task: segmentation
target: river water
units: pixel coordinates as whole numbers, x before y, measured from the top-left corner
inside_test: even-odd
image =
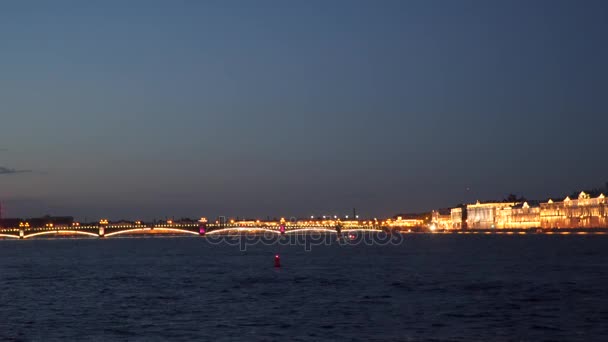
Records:
[[[240,340],[293,341],[297,340],[506,341],[608,341],[608,236],[558,236],[536,235],[516,236],[408,235],[397,244],[322,245],[306,249],[302,246],[251,244],[244,248],[199,237],[165,238],[66,239],[0,241],[0,340],[127,340],[152,341],[175,340]],[[282,265],[278,270],[272,266],[275,253],[280,253]]]

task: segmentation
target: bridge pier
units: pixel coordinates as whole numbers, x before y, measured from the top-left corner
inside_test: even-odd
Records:
[[[200,236],[204,236],[206,233],[207,227],[207,223],[205,219],[203,222],[202,218],[199,224],[199,234]]]
[[[98,234],[100,238],[105,236],[105,228],[108,224],[109,226],[109,221],[106,219],[101,219],[99,223],[99,230]]]
[[[24,239],[25,234],[24,230],[26,229],[24,228],[29,228],[30,226],[28,222],[20,222],[19,227],[19,239]]]

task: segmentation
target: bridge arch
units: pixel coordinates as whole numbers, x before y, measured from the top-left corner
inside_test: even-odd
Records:
[[[185,229],[175,228],[166,228],[162,227],[164,228],[156,228],[152,231],[158,232],[159,231],[167,231],[171,232],[188,234],[195,235],[199,236],[199,232],[197,232]],[[157,234],[161,234],[163,233],[159,233]]]
[[[146,227],[144,228],[137,228],[122,230],[116,231],[109,233],[105,233],[104,235],[105,237],[109,237],[117,235],[126,234],[136,232],[142,232],[147,230],[151,230],[151,228]]]
[[[191,230],[176,228],[171,228],[161,227],[152,229],[148,227],[144,227],[140,228],[136,228],[116,231],[105,234],[105,237],[117,236],[118,235],[133,233],[142,233],[147,232],[151,234],[162,234],[166,232],[186,234],[199,235],[199,233]]]
[[[320,228],[322,227],[316,228],[311,228],[297,228],[291,229],[286,231],[286,234],[291,234],[301,232],[308,232],[327,233],[336,233],[338,232],[334,229],[326,228]]]
[[[226,227],[228,228],[223,228],[210,231],[209,231],[204,235],[212,235],[230,232],[232,231],[239,232],[263,233],[271,233],[280,234],[280,232],[279,231],[266,228],[258,227]]]
[[[349,228],[347,229],[342,229],[342,232],[382,232],[384,231],[380,229],[366,228]]]
[[[13,238],[19,239],[19,236],[17,235],[4,234],[0,234],[0,237]]]
[[[99,237],[99,235],[94,233],[84,231],[72,230],[52,230],[50,231],[46,231],[28,234],[23,236],[24,239],[30,238],[43,235],[64,234],[85,235],[95,237]]]

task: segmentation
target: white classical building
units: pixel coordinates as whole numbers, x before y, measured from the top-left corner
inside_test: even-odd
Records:
[[[512,207],[519,203],[513,202],[499,202],[481,203],[478,201],[474,204],[467,205],[467,226],[471,229],[490,229],[497,228],[499,221],[496,219],[499,218],[498,212],[502,209]]]
[[[562,202],[556,202],[552,200],[540,204],[540,219],[542,228],[604,228],[608,227],[608,202],[605,196],[602,194],[597,197],[593,198],[585,192],[581,192],[576,200],[566,197]]]

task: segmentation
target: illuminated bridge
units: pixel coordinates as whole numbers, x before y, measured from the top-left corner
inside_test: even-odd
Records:
[[[98,224],[86,224],[74,223],[70,225],[61,225],[47,224],[42,227],[33,227],[27,222],[21,222],[18,227],[6,228],[0,228],[0,239],[28,239],[38,237],[75,237],[108,238],[116,236],[134,236],[175,235],[210,236],[224,236],[256,234],[272,234],[283,235],[319,233],[326,234],[338,234],[354,232],[380,232],[386,229],[382,222],[374,221],[343,221],[338,220],[312,221],[296,221],[288,222],[284,220],[278,221],[231,221],[227,223],[209,223],[206,219],[202,219],[197,222],[177,222],[169,221],[157,224],[137,222],[111,222],[102,219]]]

